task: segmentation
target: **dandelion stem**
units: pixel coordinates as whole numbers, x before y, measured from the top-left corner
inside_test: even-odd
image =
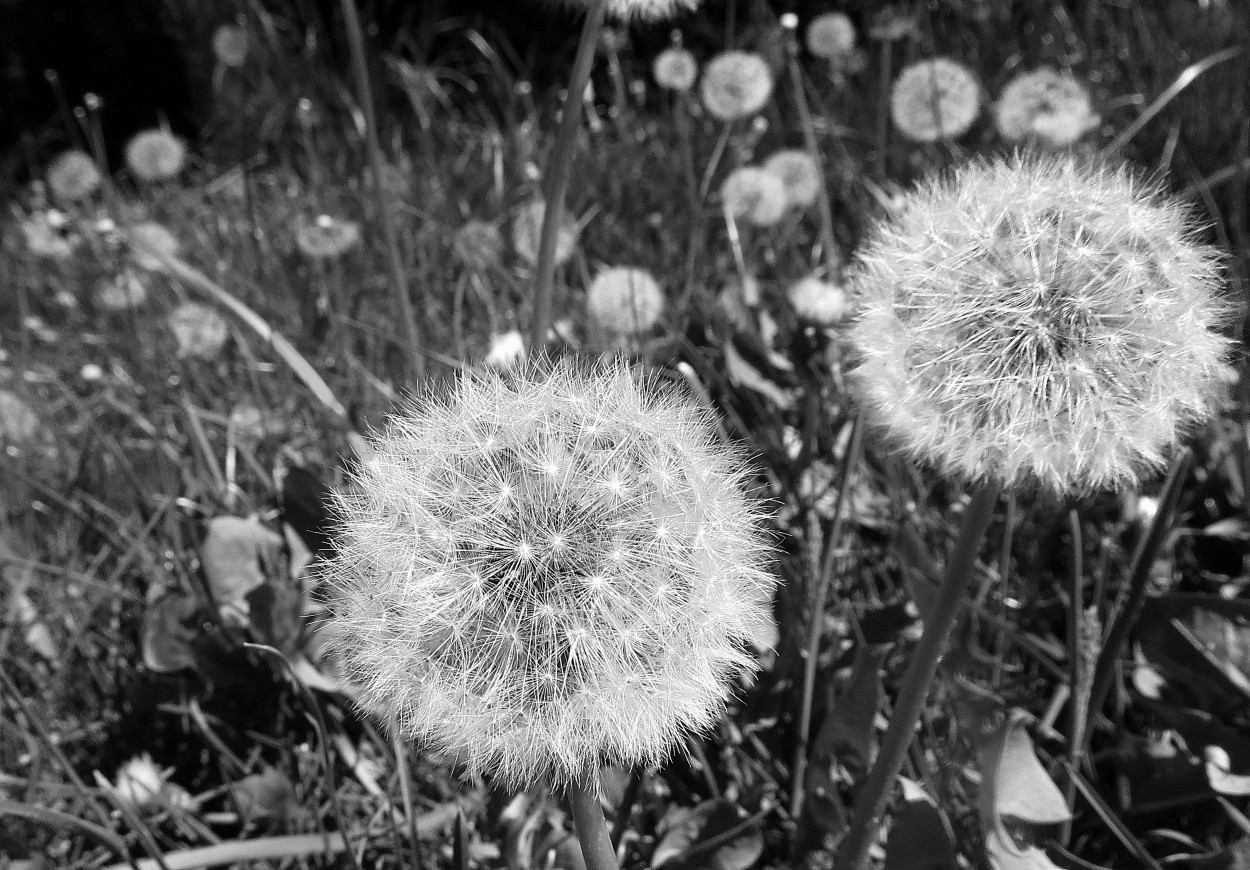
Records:
[[[599,777],[597,771],[589,777],[589,782],[574,780],[567,786],[567,795],[587,870],[620,870],[608,832],[599,799]]]
[[[895,779],[906,755],[941,657],[967,596],[979,550],[997,502],[1000,486],[995,482],[986,482],[974,493],[966,511],[960,532],[948,561],[922,636],[910,660],[879,752],[856,799],[855,810],[848,832],[841,844],[835,866],[842,870],[861,870],[877,831]]]
[[[580,107],[593,64],[598,37],[606,14],[607,0],[592,0],[586,14],[569,84],[562,107],[560,124],[551,154],[544,193],[545,206],[535,273],[534,311],[530,345],[533,353],[538,353],[545,344],[551,316],[557,242],[564,211],[564,201],[571,173],[581,113]]]
[[[410,359],[413,373],[419,381],[424,378],[425,360],[419,351],[423,345],[407,287],[392,210],[387,204],[383,184],[383,163],[377,129],[377,121],[365,57],[363,34],[355,0],[341,0],[361,111],[365,116],[366,144],[372,170],[372,186],[392,276],[392,289],[406,333],[408,346],[415,350]]]

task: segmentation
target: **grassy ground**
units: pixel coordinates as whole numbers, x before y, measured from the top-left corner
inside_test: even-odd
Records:
[[[482,22],[452,21],[432,58],[397,43],[374,57],[390,198],[374,200],[352,78],[310,28],[249,6],[246,65],[211,72],[216,113],[188,168],[171,181],[143,183],[121,168],[97,195],[58,209],[70,256],[37,256],[20,227],[50,207],[27,183],[62,146],[93,141],[95,123],[39,133],[41,145],[10,158],[14,196],[4,218],[0,321],[1,455],[0,474],[0,866],[96,867],[217,844],[215,863],[241,862],[277,842],[271,866],[579,866],[564,811],[543,789],[512,796],[456,777],[351,708],[311,630],[325,606],[300,570],[302,546],[325,546],[321,488],[338,484],[354,458],[351,434],[380,424],[412,382],[414,353],[432,379],[484,361],[495,337],[531,322],[530,266],[507,242],[498,260],[472,269],[454,255],[455,232],[470,218],[490,222],[508,240],[519,209],[538,194],[554,128],[555,94],[534,92],[515,52]],[[892,43],[861,34],[864,66],[841,81],[804,52],[799,62],[832,203],[832,253],[817,209],[792,213],[774,228],[742,230],[741,263],[759,279],[763,299],[750,313],[733,301],[740,268],[715,194],[728,170],[805,140],[778,19],[756,3],[713,9],[686,30],[701,60],[730,44],[759,51],[775,66],[777,91],[758,121],[725,126],[650,79],[650,60],[619,31],[600,55],[570,196],[580,240],[556,287],[562,346],[591,355],[611,346],[583,313],[583,291],[601,264],[642,266],[657,276],[669,299],[662,325],[627,349],[657,368],[687,362],[759,465],[758,490],[777,505],[778,638],[762,672],[716,730],[662,770],[606,775],[607,805],[625,804],[623,862],[631,867],[823,865],[843,825],[919,627],[911,596],[953,540],[964,493],[869,446],[846,487],[845,519],[831,542],[854,410],[841,384],[839,332],[805,328],[785,298],[795,280],[844,261],[898,193],[923,174],[1006,149],[986,112],[956,144],[909,144],[887,122],[889,82],[904,63],[942,53],[967,63],[993,96],[1015,72],[1050,62],[1087,81],[1103,122],[1078,146],[1091,154],[1116,141],[1189,66],[1246,42],[1250,19],[1232,0],[1080,3],[951,1],[895,7],[915,27]],[[986,864],[977,794],[987,775],[982,733],[1012,710],[1035,744],[1041,778],[1057,782],[1074,816],[1070,824],[1037,825],[1023,796],[1014,832],[1046,843],[1059,866],[1248,866],[1250,636],[1243,620],[1248,456],[1240,401],[1199,434],[1167,536],[1145,578],[1153,592],[1223,596],[1224,609],[1166,601],[1146,608],[1075,780],[1065,705],[1074,687],[1068,639],[1073,561],[1105,627],[1159,488],[1063,506],[1029,498],[1000,505],[975,583],[975,603],[941,672],[904,772],[926,795],[895,804],[898,836],[874,854],[896,868]],[[1229,292],[1241,299],[1250,262],[1248,52],[1207,68],[1122,145],[1121,155],[1193,201],[1227,257]],[[804,654],[814,622],[821,639],[803,814],[791,819]],[[168,318],[185,301],[205,302],[225,318],[227,340],[204,357],[180,347]],[[123,232],[138,221],[158,221],[177,237],[183,271],[137,267]],[[424,346],[406,347],[378,219],[389,208]],[[337,414],[224,296],[249,307],[307,361],[346,410]],[[360,227],[360,242],[338,257],[311,258],[297,239],[322,216]],[[813,559],[827,552],[835,569],[828,608],[812,615]],[[104,288],[120,278],[143,284],[144,302],[110,306]],[[324,832],[341,832],[349,848],[323,858]],[[248,527],[223,527],[223,516],[257,517]],[[126,766],[147,753],[160,773]],[[870,4],[848,4],[864,30]]]

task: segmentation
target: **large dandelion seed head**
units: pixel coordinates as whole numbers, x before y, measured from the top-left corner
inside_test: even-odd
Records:
[[[768,547],[758,525],[762,515],[742,493],[746,473],[739,456],[716,440],[707,412],[673,389],[634,375],[622,361],[594,366],[563,362],[506,373],[463,374],[445,394],[427,393],[375,440],[376,457],[358,473],[357,488],[337,498],[342,531],[337,555],[324,574],[338,593],[334,649],[366,708],[382,710],[405,733],[475,774],[487,773],[516,788],[547,775],[556,786],[584,777],[604,763],[647,766],[664,760],[688,732],[706,730],[723,711],[732,674],[755,668],[746,646],[768,617],[773,580],[763,569]]]
[[[661,87],[680,92],[687,92],[693,87],[698,75],[698,65],[692,53],[681,47],[670,47],[659,53],[653,63],[653,75],[656,81]]]
[[[69,150],[59,155],[52,161],[46,172],[47,185],[56,199],[62,202],[72,202],[84,199],[96,191],[101,185],[103,177],[97,165],[91,156],[80,150]]]
[[[651,274],[645,270],[625,267],[605,268],[597,274],[587,291],[587,308],[592,319],[604,330],[615,335],[637,335],[645,332],[657,323],[663,310],[665,298],[662,289]]]
[[[1090,96],[1084,85],[1071,75],[1047,67],[1017,76],[1005,87],[995,107],[996,126],[1003,137],[1011,141],[1032,140],[1050,147],[1065,147],[1074,143],[1099,123],[1100,117],[1093,111]]]
[[[809,24],[804,38],[808,49],[814,56],[833,61],[843,59],[855,50],[857,36],[854,24],[846,14],[837,11],[816,16]]]
[[[743,51],[731,50],[717,55],[705,66],[700,87],[704,105],[710,114],[726,122],[754,115],[766,105],[771,96],[773,88],[773,75],[766,61],[760,55]]]
[[[800,208],[807,208],[816,201],[824,181],[822,170],[815,160],[808,152],[797,149],[783,149],[772,154],[763,164],[763,168],[780,178],[783,183],[789,205]]]
[[[537,264],[541,234],[545,213],[545,201],[536,198],[522,206],[515,217],[512,226],[512,237],[514,250],[527,263],[532,266]],[[557,238],[555,252],[555,263],[560,266],[570,258],[576,246],[578,238],[578,231],[576,223],[566,211],[561,216],[561,220],[557,230]]]
[[[894,83],[891,95],[891,116],[895,125],[904,136],[916,142],[935,142],[939,140],[956,138],[966,132],[980,112],[981,90],[975,75],[963,65],[943,56],[913,63],[903,69]]]
[[[1061,493],[1083,493],[1135,483],[1144,472],[1156,470],[1186,429],[1209,414],[1219,402],[1229,343],[1217,330],[1230,313],[1221,292],[1217,253],[1197,242],[1185,211],[1121,169],[1079,163],[1073,156],[1019,156],[964,166],[950,178],[928,182],[908,197],[900,211],[868,242],[849,278],[859,315],[849,334],[861,362],[853,375],[862,401],[879,427],[907,452],[953,476],[971,480],[996,479],[1007,485],[1034,483]]]
[[[125,161],[132,174],[139,180],[149,182],[161,181],[171,179],[178,175],[185,165],[187,152],[186,147],[182,140],[168,131],[161,129],[152,129],[138,133],[130,139],[125,148]]]
[[[743,219],[757,226],[771,226],[781,220],[789,203],[786,186],[778,175],[759,167],[739,167],[727,176],[721,187],[721,198],[726,211],[735,218]]]
[[[680,13],[694,10],[699,5],[699,0],[607,0],[607,16],[622,21],[636,20],[646,22],[653,22],[671,18]],[[589,0],[557,0],[564,5],[575,8],[586,8],[589,4]]]

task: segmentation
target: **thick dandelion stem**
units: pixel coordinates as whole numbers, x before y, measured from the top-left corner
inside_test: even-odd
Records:
[[[940,660],[967,596],[979,550],[993,513],[1000,490],[998,484],[986,483],[975,492],[969,505],[930,613],[926,615],[924,632],[908,664],[888,727],[876,758],[856,799],[850,827],[840,846],[835,866],[842,870],[858,870],[862,868],[912,738]]]
[[[581,115],[581,104],[593,65],[595,50],[606,13],[607,0],[592,0],[584,22],[568,88],[562,107],[560,124],[549,162],[544,192],[545,206],[535,273],[535,291],[531,341],[532,352],[537,353],[546,344],[551,315],[557,242],[564,211],[564,201],[571,173]]]
[[[567,786],[567,794],[577,834],[581,847],[587,870],[620,870],[600,805],[599,792],[599,777],[597,772],[590,776],[588,782],[574,780]]]

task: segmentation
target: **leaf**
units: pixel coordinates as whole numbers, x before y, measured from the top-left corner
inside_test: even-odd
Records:
[[[885,645],[864,645],[859,648],[849,678],[833,703],[812,747],[813,764],[827,764],[836,761],[846,763],[862,775],[873,755],[873,727],[882,695],[880,671],[889,647]]]
[[[1250,795],[1250,775],[1233,773],[1229,752],[1219,745],[1209,745],[1204,748],[1205,769],[1208,781],[1215,792],[1229,796],[1243,796]]]
[[[1072,817],[1063,795],[1037,759],[1032,741],[1023,726],[1027,713],[1015,708],[982,751],[982,773],[984,777],[981,790],[982,813],[996,822],[1005,816],[1033,825],[1055,824],[1070,821]]]
[[[248,613],[246,595],[266,582],[262,564],[274,566],[279,561],[283,539],[256,520],[229,516],[220,516],[209,521],[208,533],[201,547],[201,557],[206,578],[215,603],[222,608],[228,607]]]
[[[904,795],[903,805],[896,811],[886,842],[885,870],[947,870],[954,867],[956,857],[953,833],[949,821],[923,787],[909,779],[900,777]]]
[[[745,386],[766,397],[780,410],[789,410],[796,400],[793,391],[781,387],[767,378],[756,368],[749,363],[738,351],[732,340],[725,343],[723,348],[725,365],[730,378],[735,384]]]
[[[674,808],[661,822],[662,837],[653,853],[650,865],[653,870],[670,864],[679,865],[687,863],[686,856],[703,842],[722,835],[740,825],[747,815],[743,809],[733,802],[723,799],[712,799],[692,808]],[[751,827],[733,840],[718,847],[710,853],[697,855],[697,866],[708,866],[720,870],[744,870],[754,864],[763,852],[763,839],[758,827]]]
[[[1002,831],[993,830],[986,833],[985,840],[987,857],[993,870],[1060,870],[1040,847],[1032,844],[1026,833],[1013,826]]]
[[[298,809],[293,785],[283,773],[275,768],[267,767],[260,772],[247,776],[231,785],[231,791],[238,808],[241,820],[246,824],[265,821],[283,826]]]
[[[195,668],[196,656],[191,645],[198,636],[203,617],[200,606],[194,598],[178,590],[168,590],[149,605],[144,615],[142,646],[144,662],[148,669],[160,673],[171,673],[187,668]]]

